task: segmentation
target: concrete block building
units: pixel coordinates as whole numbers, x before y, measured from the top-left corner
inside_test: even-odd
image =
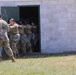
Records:
[[[36,19],[39,26],[40,42],[40,51],[38,52],[43,53],[60,53],[72,51],[76,51],[76,0],[0,0],[0,14],[2,15],[3,19],[7,20],[10,18],[8,17],[13,17],[17,20],[19,20],[22,16],[23,18],[24,14],[29,16],[27,11],[29,11],[30,15],[32,12],[32,17],[33,15],[35,20]]]

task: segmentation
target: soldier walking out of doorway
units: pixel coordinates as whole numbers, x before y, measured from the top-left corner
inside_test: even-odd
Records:
[[[9,21],[10,26],[9,24],[10,30],[10,35],[9,33],[10,38],[11,46],[15,57],[19,57],[19,52],[17,48],[17,43],[19,42],[20,38],[20,36],[18,28],[19,25],[17,24],[13,18],[12,17]]]
[[[30,51],[31,49],[31,44],[27,36],[24,32],[25,27],[26,28],[24,25],[20,25],[19,28],[20,37],[21,45],[21,49],[23,53],[23,55],[25,55],[27,51],[27,47]]]
[[[15,62],[15,59],[13,55],[12,49],[10,48],[10,44],[9,44],[9,38],[8,38],[7,32],[9,31],[9,25],[7,24],[8,23],[2,19],[0,14],[0,49],[1,49],[1,48],[3,45],[4,49],[6,51],[7,55],[12,59],[12,62]],[[0,52],[0,57],[1,57],[1,52]],[[1,50],[0,50],[1,51]]]

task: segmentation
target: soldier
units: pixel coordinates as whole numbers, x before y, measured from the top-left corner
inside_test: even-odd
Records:
[[[20,38],[21,44],[21,48],[23,52],[24,56],[26,53],[26,46],[28,50],[31,51],[31,44],[28,38],[27,37],[27,36],[24,32],[25,26],[21,25],[19,27]]]
[[[12,49],[10,48],[9,39],[7,33],[9,31],[9,27],[6,21],[3,20],[1,17],[1,15],[0,15],[0,49],[2,49],[2,45],[4,47],[4,49],[6,51],[7,55],[12,59],[12,62],[15,62],[15,59],[13,55]],[[0,53],[1,54],[1,52]],[[1,51],[1,50],[0,50]],[[1,57],[1,56],[0,57]]]
[[[10,30],[10,36],[11,46],[15,57],[19,57],[19,53],[17,47],[17,43],[19,42],[20,38],[20,36],[18,28],[19,25],[17,24],[13,18],[12,17],[9,21],[10,26],[9,24]]]
[[[31,45],[32,34],[31,30],[32,26],[30,24],[29,25],[27,21],[25,21],[25,25],[24,32],[27,36],[27,37],[30,42]],[[28,49],[28,52],[32,53],[32,47],[29,51]],[[27,48],[29,48],[28,45]]]
[[[37,39],[36,35],[37,37],[37,28],[35,24],[33,23],[35,22],[31,22],[32,29],[31,27],[32,35],[32,41],[31,39],[32,46],[32,50],[35,51],[36,43]]]

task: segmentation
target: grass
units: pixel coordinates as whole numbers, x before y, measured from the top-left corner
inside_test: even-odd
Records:
[[[43,56],[42,55],[38,56],[25,56],[25,58],[17,59],[15,63],[12,63],[11,60],[7,60],[0,62],[0,75],[76,75],[76,55],[70,55],[66,56],[62,55],[56,56],[49,56],[51,55],[47,56]]]

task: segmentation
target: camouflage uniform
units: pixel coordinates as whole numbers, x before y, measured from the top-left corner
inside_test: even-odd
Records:
[[[37,30],[36,26],[32,26],[31,30],[32,32],[32,39],[34,40],[36,36],[37,32]]]
[[[27,36],[30,42],[31,42],[32,36],[32,31],[31,30],[32,26],[29,24],[27,24],[25,28],[25,33]]]
[[[20,54],[19,53],[17,47],[17,43],[18,43],[20,39],[20,35],[18,29],[18,24],[15,23],[14,25],[10,25],[10,37],[11,45],[13,52],[16,58],[16,55]]]
[[[19,28],[20,38],[21,44],[21,48],[24,54],[26,53],[26,46],[28,50],[31,51],[31,44],[28,38],[27,37],[27,36],[24,32],[25,26],[20,26]]]
[[[37,29],[36,25],[32,25],[32,30],[31,28],[32,32],[32,39],[31,44],[32,42],[32,47],[33,51],[36,51],[36,47],[37,37],[38,39],[37,34]]]
[[[8,30],[9,32],[9,27],[7,23],[3,20],[1,18],[0,23],[0,57],[1,55],[1,50],[3,45],[5,52],[6,50],[7,56],[8,54],[11,58],[13,55],[13,53],[11,47],[10,49],[9,39],[7,35]]]

